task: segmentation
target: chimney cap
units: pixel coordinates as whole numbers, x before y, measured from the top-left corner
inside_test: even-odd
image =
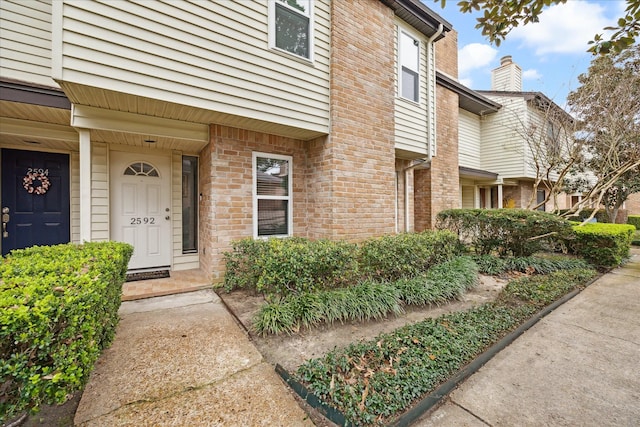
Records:
[[[500,64],[501,66],[506,65],[512,63],[512,56],[510,55],[505,55],[507,56],[503,56],[500,60]]]

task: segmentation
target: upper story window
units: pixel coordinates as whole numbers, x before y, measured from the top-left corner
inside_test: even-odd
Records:
[[[399,93],[401,97],[415,102],[419,102],[419,93],[420,83],[419,72],[420,44],[419,40],[410,35],[401,29],[399,32],[398,54],[399,74]]]
[[[286,237],[292,235],[292,157],[279,155],[253,152],[253,201],[254,237]]]
[[[279,0],[269,2],[269,41],[270,47],[279,49],[308,60],[313,60],[313,4],[312,0]]]

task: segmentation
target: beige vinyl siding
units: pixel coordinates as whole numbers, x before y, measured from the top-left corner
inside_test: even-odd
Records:
[[[91,241],[108,241],[110,237],[109,234],[109,200],[108,181],[109,177],[108,170],[108,149],[107,144],[92,142],[91,158],[92,156],[91,174]]]
[[[0,29],[2,42],[0,46],[0,73],[2,77],[54,87],[58,86],[51,77],[51,1],[1,0],[0,5]]]
[[[525,147],[529,148],[525,152],[525,177],[536,178],[535,162],[532,151],[529,144],[533,144],[535,149],[546,149],[547,140],[548,116],[546,112],[529,105],[528,108],[529,125],[531,129],[535,125],[535,137],[531,139],[531,143],[525,143]],[[558,178],[558,173],[551,173],[549,177],[553,180]],[[548,164],[543,157],[541,163]]]
[[[525,101],[520,97],[505,97],[493,98],[488,96],[504,106],[495,114],[482,117],[481,159],[482,169],[498,173],[504,178],[523,177],[525,172],[524,149],[524,141],[518,132],[527,121],[527,110]]]
[[[462,204],[461,208],[466,209],[471,209],[475,208],[475,186],[462,185],[461,187],[462,191],[461,192]]]
[[[75,152],[70,153],[70,174],[71,178],[70,180],[71,184],[70,193],[71,207],[70,205],[71,215],[70,221],[71,229],[71,243],[81,243],[80,240],[80,177],[79,154],[76,150]]]
[[[481,158],[481,130],[480,117],[465,110],[459,109],[458,133],[459,137],[459,165],[470,168],[478,169],[482,169]]]
[[[57,70],[64,81],[171,102],[223,113],[328,133],[329,113],[329,1],[319,0],[314,3],[315,25],[314,62],[303,61],[268,48],[268,3],[263,1],[202,1],[196,2],[124,1],[65,1],[61,7],[63,18],[61,70]]]
[[[172,270],[178,270],[195,269],[199,268],[199,257],[198,253],[192,254],[183,254],[182,251],[182,152],[173,151],[171,156],[172,168],[172,181],[171,185],[172,189],[172,238],[173,242],[172,261]]]
[[[427,110],[428,102],[433,102],[434,94],[429,95],[427,89],[427,56],[425,40],[417,31],[412,31],[410,26],[400,20],[396,20],[397,26],[407,32],[415,38],[421,41],[420,48],[420,63],[419,76],[420,80],[419,97],[419,104],[403,98],[399,94],[398,37],[399,28],[395,33],[394,51],[395,65],[394,71],[395,87],[395,145],[395,149],[417,154],[417,157],[423,157],[428,155],[428,133]]]

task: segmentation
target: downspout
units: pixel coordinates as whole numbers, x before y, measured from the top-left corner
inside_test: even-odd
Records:
[[[437,30],[427,41],[427,77],[428,75],[427,85],[428,91],[432,96],[427,98],[427,115],[428,147],[428,160],[431,160],[432,156],[436,155],[436,125],[435,108],[432,108],[432,104],[435,104],[436,84],[435,55],[434,40],[441,35],[444,29],[443,24],[440,23]]]

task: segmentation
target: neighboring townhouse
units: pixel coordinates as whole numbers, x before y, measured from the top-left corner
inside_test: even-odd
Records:
[[[463,102],[461,96],[459,127],[461,206],[465,208],[526,208],[533,196],[534,203],[545,199],[545,185],[539,184],[537,194],[533,195],[536,172],[531,147],[523,135],[534,131],[536,136],[532,138],[542,144],[548,132],[558,133],[560,128],[548,112],[551,108],[555,113],[570,116],[541,92],[522,92],[522,71],[509,55],[501,59],[501,65],[492,71],[492,91],[480,90],[472,91],[468,98],[476,97],[479,104],[475,111]],[[579,197],[578,195],[563,195],[558,200],[558,208],[565,208]],[[555,204],[550,200],[539,210],[552,210]],[[552,141],[559,136],[553,136]]]
[[[417,0],[160,1],[0,1],[2,36],[0,51],[0,143],[3,222],[2,252],[36,244],[113,240],[131,242],[136,248],[129,266],[132,271],[201,269],[218,282],[224,271],[222,252],[230,249],[232,241],[245,237],[294,236],[358,241],[371,236],[431,228],[439,210],[460,206],[458,144],[459,84],[444,84],[436,70],[453,82],[457,77],[457,37],[450,24]]]
[[[628,211],[628,215],[640,215],[640,193],[635,193],[630,195],[622,207]]]

